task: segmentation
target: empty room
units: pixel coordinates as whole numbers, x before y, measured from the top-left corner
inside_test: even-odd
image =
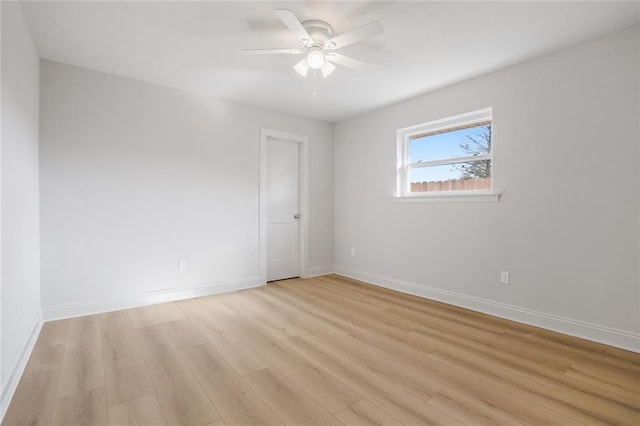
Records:
[[[438,1],[1,1],[0,204],[0,424],[5,425],[461,425],[640,425],[640,1]]]

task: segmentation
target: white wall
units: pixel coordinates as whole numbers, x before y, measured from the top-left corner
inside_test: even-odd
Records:
[[[0,331],[1,332],[3,323],[2,318],[2,257],[1,252],[2,230],[2,205],[1,201],[2,193],[2,83],[2,42],[3,38],[2,23],[2,5],[0,2]],[[0,333],[0,413],[0,418],[4,417],[5,409],[5,402],[3,396],[4,395],[5,381],[2,372],[4,368],[2,352],[3,351],[2,336]]]
[[[39,223],[38,144],[39,60],[19,2],[2,2],[2,61],[1,82],[2,86],[1,173],[1,214],[0,226],[2,230],[1,249],[1,290],[2,294],[1,313],[1,354],[0,419],[4,413],[31,350],[32,344],[41,324],[40,303]]]
[[[195,294],[190,290],[182,294],[180,290],[203,286],[208,291],[254,285],[259,283],[259,132],[262,127],[310,136],[310,268],[332,265],[333,255],[333,159],[332,126],[326,123],[222,101],[212,101],[172,89],[47,61],[41,61],[41,133],[42,293],[45,318],[65,316]],[[187,271],[178,271],[178,260],[181,256],[187,259]],[[171,290],[170,296],[158,293]]]
[[[334,136],[335,162],[335,259],[338,272],[372,282],[574,334],[639,350],[640,313],[639,304],[639,140],[639,33],[638,28],[622,31],[336,124]],[[486,107],[494,107],[494,183],[503,196],[500,203],[393,203],[396,174],[396,129]],[[511,284],[506,286],[499,283],[499,270],[510,270]],[[356,247],[356,256],[350,256],[349,247]]]

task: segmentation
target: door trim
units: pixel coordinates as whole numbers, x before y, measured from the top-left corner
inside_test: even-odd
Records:
[[[276,130],[260,128],[260,174],[259,197],[259,274],[261,283],[266,285],[267,279],[267,207],[266,203],[267,185],[267,143],[270,139],[286,142],[297,143],[299,147],[299,207],[301,216],[299,220],[299,265],[300,277],[304,278],[308,276],[308,251],[309,215],[309,185],[308,172],[309,168],[308,145],[308,136],[294,134]]]

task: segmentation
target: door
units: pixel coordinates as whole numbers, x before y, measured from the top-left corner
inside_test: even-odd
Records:
[[[267,225],[267,281],[296,277],[300,276],[299,237],[300,230],[299,225],[299,186],[300,147],[298,143],[285,141],[269,138],[266,143],[266,203]]]

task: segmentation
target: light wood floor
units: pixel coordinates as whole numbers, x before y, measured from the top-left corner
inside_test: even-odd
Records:
[[[523,325],[334,276],[304,280],[288,280],[245,291],[49,323],[45,324],[3,424],[180,425],[209,425],[288,424],[292,425],[505,424],[565,425],[582,424],[640,424],[640,355],[611,347]]]

